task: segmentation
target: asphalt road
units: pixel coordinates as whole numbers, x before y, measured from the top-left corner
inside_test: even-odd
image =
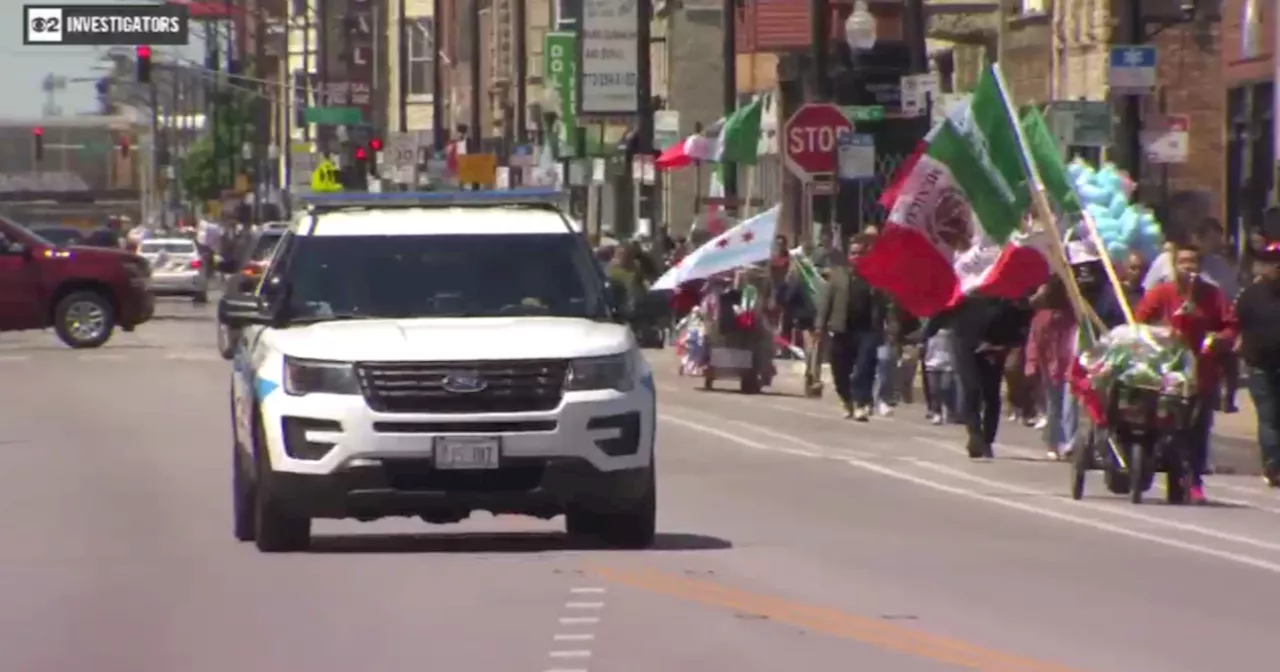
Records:
[[[613,552],[569,548],[557,522],[481,518],[441,528],[410,521],[320,524],[314,553],[264,557],[231,537],[226,365],[214,354],[210,311],[166,301],[159,319],[93,353],[71,352],[41,333],[0,334],[0,501],[6,514],[0,523],[0,668],[7,672],[242,672],[451,669],[520,671],[873,670],[880,672],[1201,672],[1206,669],[1269,669],[1280,605],[1280,498],[1245,476],[1214,476],[1207,490],[1219,505],[1199,508],[1135,507],[1104,493],[1096,478],[1086,502],[1067,499],[1065,466],[1045,461],[1033,445],[999,445],[997,460],[973,462],[962,456],[957,429],[922,425],[917,408],[863,426],[839,419],[832,401],[700,391],[660,354],[660,541],[655,551]]]

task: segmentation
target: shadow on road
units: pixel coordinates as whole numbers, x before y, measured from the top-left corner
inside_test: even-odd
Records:
[[[609,549],[571,539],[564,533],[446,533],[442,534],[421,534],[387,535],[383,534],[317,535],[312,538],[310,552],[320,554],[470,553],[533,553],[575,551],[600,551]],[[659,533],[650,551],[691,551],[722,550],[734,547],[730,541],[713,536],[685,533]]]
[[[719,388],[715,387],[708,389],[700,386],[691,389],[697,392],[713,394],[735,395],[735,396],[744,394],[736,386]],[[764,397],[785,397],[801,399],[805,397],[802,394],[771,389],[765,389],[751,396]],[[724,379],[725,384],[731,384],[731,379]]]
[[[161,322],[213,322],[215,319],[214,315],[207,313],[178,313],[157,313],[152,317],[152,321]]]

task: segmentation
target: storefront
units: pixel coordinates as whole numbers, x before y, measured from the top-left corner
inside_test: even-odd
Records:
[[[1280,200],[1277,190],[1277,129],[1277,89],[1275,85],[1278,61],[1275,46],[1280,13],[1271,8],[1263,11],[1264,0],[1227,0],[1224,4],[1224,27],[1223,54],[1227,107],[1226,149],[1227,153],[1226,225],[1233,240],[1240,245],[1244,237],[1239,235],[1258,225],[1263,209]]]

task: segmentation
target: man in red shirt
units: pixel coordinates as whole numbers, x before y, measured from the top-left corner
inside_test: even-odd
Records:
[[[1202,475],[1206,467],[1210,432],[1219,389],[1221,356],[1231,350],[1238,327],[1231,301],[1218,287],[1200,278],[1201,250],[1193,244],[1177,244],[1173,252],[1174,279],[1154,286],[1146,293],[1135,311],[1137,320],[1144,323],[1169,326],[1197,356],[1196,368],[1201,407],[1196,425],[1191,434],[1193,445],[1191,486],[1188,490],[1190,500],[1196,504],[1204,501]]]

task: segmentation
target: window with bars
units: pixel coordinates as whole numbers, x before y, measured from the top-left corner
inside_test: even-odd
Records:
[[[434,22],[433,17],[415,17],[408,20],[408,93],[412,96],[424,96],[433,93],[433,67],[435,55]]]

